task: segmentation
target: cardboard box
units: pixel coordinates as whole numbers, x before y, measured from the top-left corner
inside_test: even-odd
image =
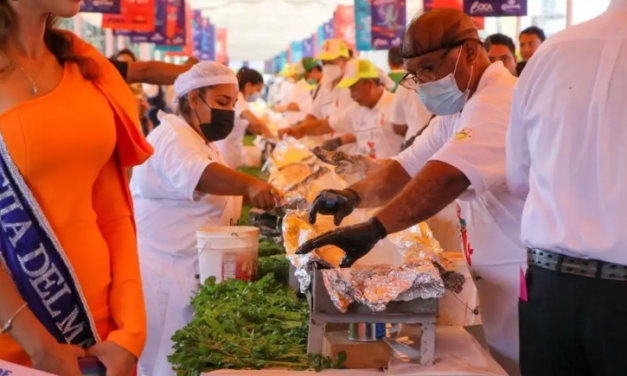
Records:
[[[337,354],[343,351],[346,353],[347,359],[344,365],[349,369],[378,369],[387,367],[391,354],[391,350],[387,344],[383,341],[371,342],[359,342],[349,340],[348,335],[348,330],[342,331],[326,332],[323,344],[323,355],[332,357],[336,360]]]

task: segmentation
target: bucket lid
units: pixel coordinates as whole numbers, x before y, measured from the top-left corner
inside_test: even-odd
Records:
[[[261,234],[259,228],[251,226],[217,226],[213,227],[206,227],[199,229],[196,233],[197,237],[225,238],[238,237],[243,236],[241,237],[253,236],[257,237]]]

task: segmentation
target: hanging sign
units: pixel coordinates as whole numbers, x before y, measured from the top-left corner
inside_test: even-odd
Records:
[[[379,50],[387,50],[391,48],[400,46],[405,31],[406,19],[406,4],[405,0],[372,0],[371,13],[372,21],[371,38],[372,48]]]
[[[371,40],[371,0],[355,0],[355,19],[356,41],[356,49],[359,51],[367,51],[372,49]]]
[[[203,21],[202,14],[200,10],[194,10],[192,18],[192,30],[193,46],[193,50],[192,54],[196,59],[201,59],[202,49],[203,27],[202,23]]]
[[[312,57],[314,56],[314,44],[315,44],[314,40],[315,36],[302,40],[302,56],[303,58]]]
[[[492,17],[527,16],[527,0],[464,0],[463,3],[465,13],[471,16]]]
[[[332,39],[335,38],[335,14],[334,12],[334,17],[328,22],[323,25],[324,27],[324,40]]]
[[[121,0],[84,0],[80,8],[80,12],[90,13],[113,14],[121,14]]]
[[[335,37],[343,40],[347,43],[348,47],[354,50],[355,48],[355,10],[354,6],[350,5],[338,5],[335,16]]]
[[[190,5],[187,3],[184,4],[185,10],[185,41],[180,51],[176,51],[168,52],[167,56],[186,56],[188,57],[193,55],[194,47],[194,43],[192,25],[193,12]]]
[[[215,52],[216,38],[215,27],[211,24],[209,18],[202,18],[202,30],[201,51],[201,55],[200,60],[216,61],[216,56]]]
[[[452,8],[460,10],[463,10],[463,0],[424,0],[424,11],[427,11],[438,8]],[[481,30],[485,28],[485,19],[482,17],[473,17],[473,21],[474,21],[478,29]]]
[[[121,9],[119,14],[103,14],[102,27],[117,30],[123,30],[143,32],[150,32],[154,30],[156,20],[155,11],[156,5],[155,0],[122,0],[121,5]]]
[[[302,42],[298,41],[293,41],[291,44],[291,62],[293,63],[297,63],[301,61],[303,57],[303,46]]]
[[[227,29],[223,28],[216,28],[216,43],[215,47],[216,53],[216,61],[225,65],[228,65],[227,37]]]

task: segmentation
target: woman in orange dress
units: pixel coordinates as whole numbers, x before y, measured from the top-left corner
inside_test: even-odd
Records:
[[[83,357],[96,357],[107,369],[107,375],[131,376],[145,343],[146,325],[133,216],[125,169],[143,163],[153,152],[141,134],[136,103],[127,85],[104,56],[74,35],[52,28],[53,16],[74,17],[79,11],[81,0],[0,0],[0,167],[0,264],[0,323],[0,360],[21,364],[59,375],[80,376],[77,360]]]

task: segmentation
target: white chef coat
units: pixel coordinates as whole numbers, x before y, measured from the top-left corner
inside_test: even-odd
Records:
[[[394,124],[403,125],[407,125],[408,127],[405,140],[411,139],[413,137],[428,124],[431,119],[432,115],[426,108],[420,99],[418,93],[399,85],[396,91],[392,105],[391,116],[391,122]]]
[[[476,283],[480,297],[480,310],[488,345],[498,355],[497,360],[512,375],[518,375],[518,323],[517,306],[520,287],[520,269],[526,263],[526,252],[519,240],[520,217],[524,202],[508,190],[505,175],[505,137],[509,123],[513,88],[517,79],[499,62],[495,62],[488,67],[481,77],[477,90],[465,105],[461,113],[449,116],[436,117],[433,122],[415,141],[413,145],[395,158],[411,176],[416,175],[429,160],[438,160],[453,166],[463,172],[472,184],[458,200],[464,254],[472,272],[480,277]]]
[[[288,124],[291,126],[296,124],[304,120],[307,114],[308,114],[312,111],[313,101],[311,92],[312,88],[310,84],[304,79],[297,81],[293,88],[291,98],[288,103],[296,103],[299,107],[300,111],[288,111],[287,114]]]
[[[390,117],[394,95],[385,89],[382,95],[375,107],[371,109],[360,105],[356,103],[352,104],[347,110],[332,115],[329,119],[329,124],[334,130],[344,133],[354,133],[357,139],[358,150],[357,154],[369,156],[375,159],[384,159],[393,157],[399,153],[403,139],[402,137],[394,133]]]
[[[327,119],[332,115],[345,109],[355,103],[351,97],[349,89],[339,89],[330,82],[324,80],[319,84],[321,85],[316,97],[312,105],[311,114],[318,119]]]
[[[428,160],[439,160],[455,167],[464,173],[471,183],[470,187],[460,198],[461,214],[467,224],[468,232],[468,244],[463,244],[470,265],[498,265],[525,261],[526,254],[519,240],[520,214],[524,204],[523,200],[513,195],[507,187],[505,175],[505,136],[509,122],[512,93],[516,80],[500,62],[495,62],[486,69],[479,83],[477,91],[468,101],[460,114],[438,117],[414,143],[411,147],[399,155],[396,159],[412,177],[416,175]]]
[[[332,82],[323,78],[316,97],[313,101],[311,112],[310,114],[317,119],[327,119],[331,116],[346,110],[356,103],[351,97],[349,89],[341,89],[334,86]],[[353,144],[341,146],[340,150],[350,154],[357,154],[357,147]],[[329,139],[341,136],[344,132],[336,133],[321,137],[310,137],[315,141],[320,142]],[[350,127],[350,124],[345,124],[344,127]]]
[[[240,92],[238,95],[238,100],[235,106],[235,114],[234,127],[232,131],[225,139],[215,142],[214,145],[219,151],[226,164],[231,168],[235,169],[243,165],[243,142],[249,122],[242,117],[243,112],[250,110],[250,106],[243,94]]]
[[[179,116],[160,114],[161,124],[146,138],[156,152],[148,161],[134,169],[130,187],[134,202],[138,244],[148,326],[147,344],[139,361],[139,371],[141,375],[158,376],[176,376],[167,360],[172,351],[172,335],[192,319],[192,310],[188,303],[199,286],[197,267],[196,232],[200,227],[227,225],[238,220],[241,209],[241,197],[212,196],[195,191],[204,169],[212,163],[223,163],[220,153],[199,135]]]
[[[521,239],[525,246],[553,251],[580,258],[587,258],[627,265],[627,233],[624,228],[625,216],[627,212],[627,171],[624,166],[627,159],[627,119],[625,107],[627,92],[627,0],[614,0],[602,15],[587,22],[571,27],[547,40],[528,63],[515,90],[511,122],[507,138],[507,178],[512,191],[526,199],[522,220]]]
[[[288,79],[286,79],[286,80],[282,82],[280,87],[279,94],[279,102],[284,105],[286,105],[290,102],[295,85],[296,84]]]

